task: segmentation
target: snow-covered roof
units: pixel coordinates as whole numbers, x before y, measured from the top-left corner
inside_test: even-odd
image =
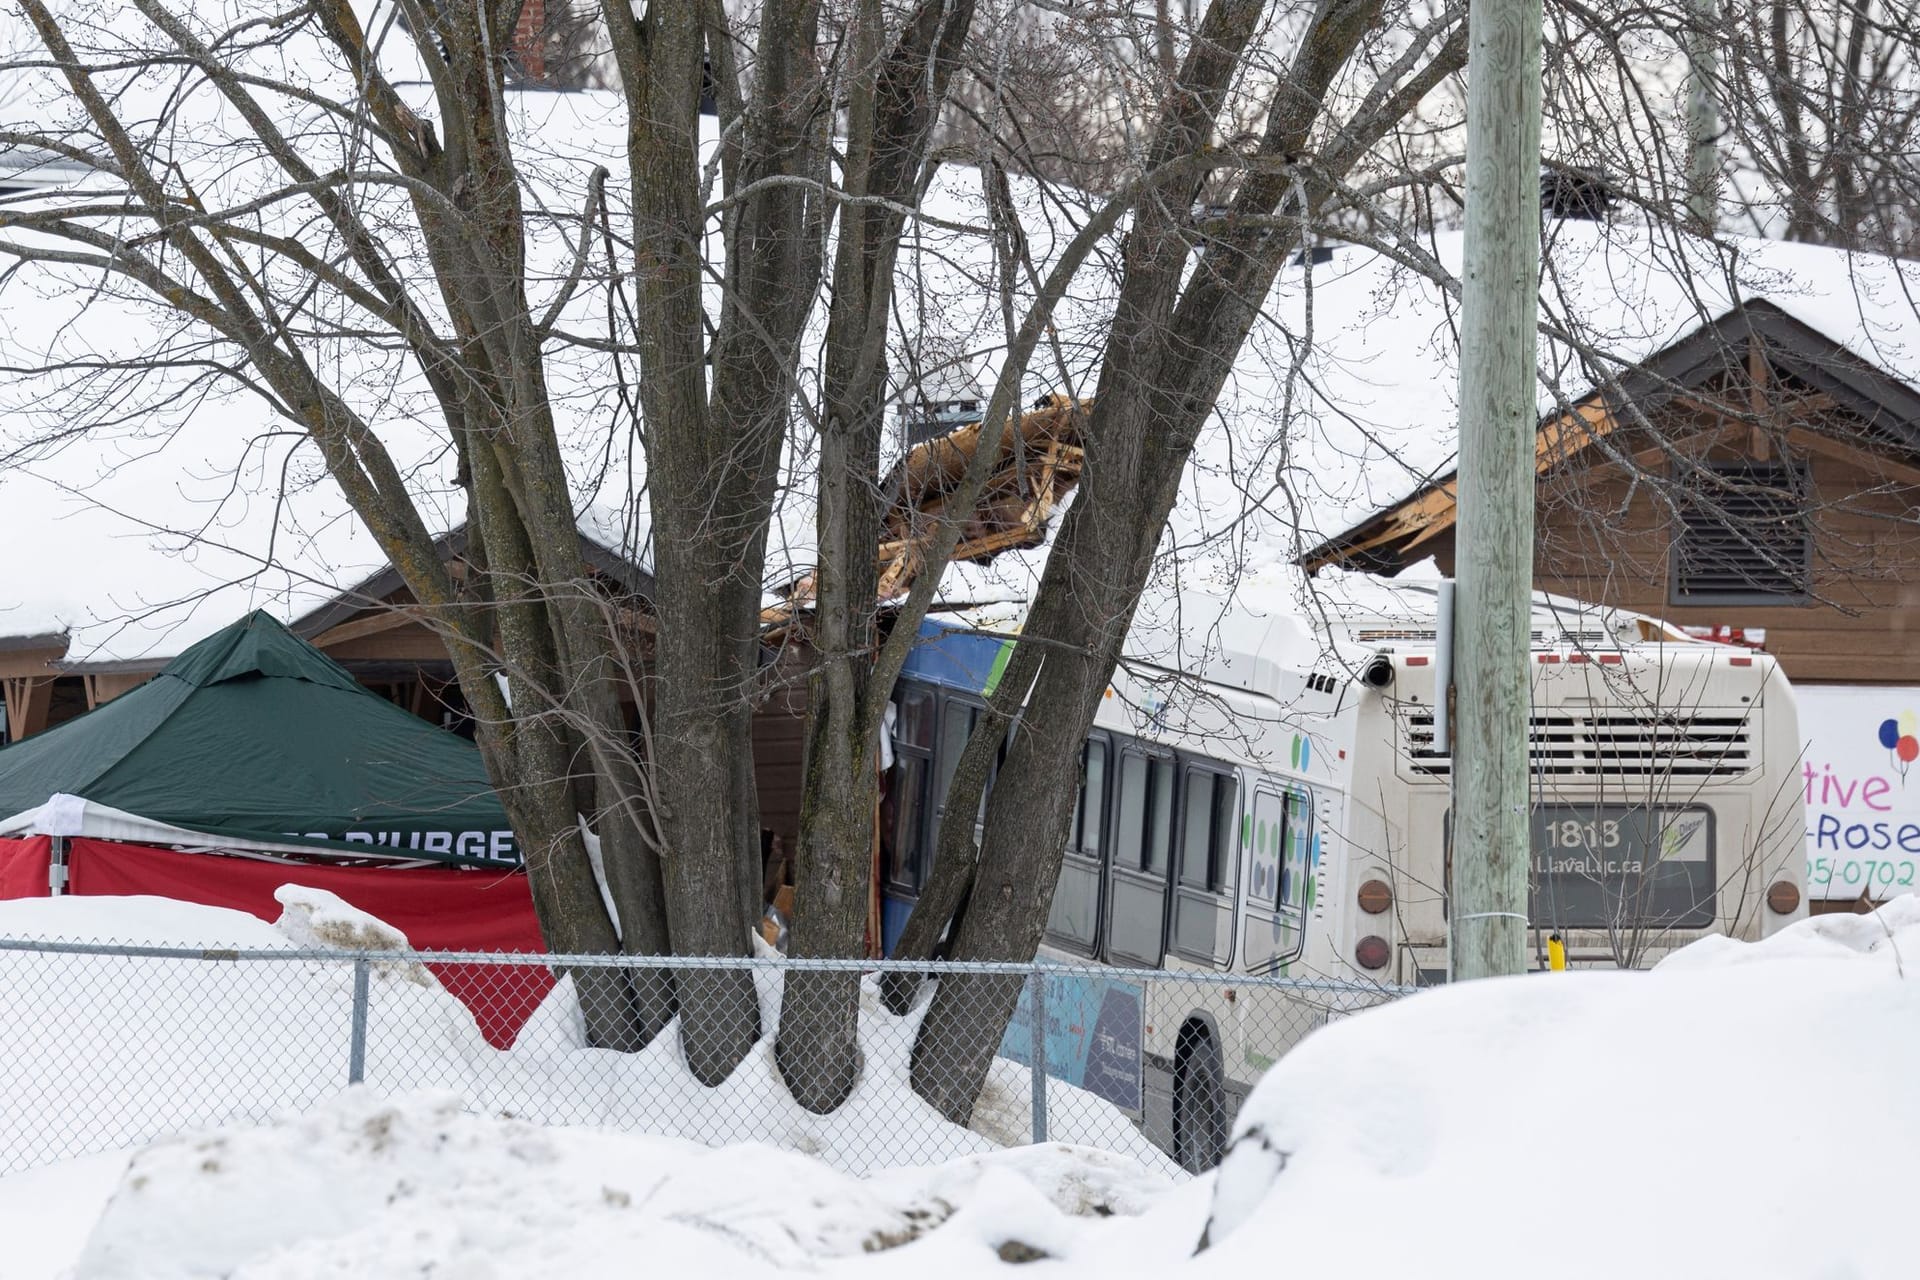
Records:
[[[1432,280],[1381,254],[1347,248],[1322,267],[1287,273],[1268,304],[1278,323],[1256,339],[1271,358],[1264,369],[1243,358],[1231,394],[1256,416],[1270,411],[1294,350],[1305,350],[1296,375],[1285,463],[1291,496],[1301,509],[1301,550],[1344,532],[1453,471],[1457,451],[1458,301]],[[1563,336],[1541,342],[1538,402],[1543,415],[1568,406],[1742,305],[1762,299],[1908,387],[1920,388],[1920,264],[1818,246],[1734,237],[1711,243],[1637,225],[1563,220],[1548,224],[1540,298],[1543,318]],[[1434,236],[1421,248],[1451,278],[1460,277],[1463,236],[1450,233]]]

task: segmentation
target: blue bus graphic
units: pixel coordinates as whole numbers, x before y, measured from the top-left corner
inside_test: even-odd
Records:
[[[1137,1113],[1142,1109],[1142,1037],[1143,991],[1138,985],[1091,975],[1072,973],[1048,973],[1043,976],[1045,1017],[1044,1036],[1047,1075],[1084,1089],[1122,1109]],[[1030,1067],[1033,1035],[1030,986],[1024,992],[1001,1043],[999,1055]]]

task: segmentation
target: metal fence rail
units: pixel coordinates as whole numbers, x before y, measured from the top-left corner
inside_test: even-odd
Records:
[[[548,1123],[601,1125],[710,1143],[758,1141],[807,1151],[851,1172],[922,1163],[1024,1142],[1065,1141],[1106,1148],[1175,1172],[1210,1165],[1247,1090],[1268,1066],[1324,1022],[1405,993],[1397,988],[1322,980],[1071,965],[273,949],[244,951],[0,938],[0,1172],[309,1107],[351,1083],[388,1091],[435,1088],[459,1093],[470,1109]],[[805,1051],[774,1052],[784,1016]]]

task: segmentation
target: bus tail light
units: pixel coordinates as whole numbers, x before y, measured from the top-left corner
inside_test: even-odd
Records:
[[[1357,895],[1357,902],[1362,911],[1371,915],[1381,914],[1391,907],[1393,900],[1392,890],[1389,884],[1379,879],[1370,879],[1360,886]]]
[[[1364,969],[1375,971],[1385,968],[1391,959],[1391,947],[1387,940],[1377,935],[1370,935],[1361,939],[1356,946],[1354,955],[1357,963]]]
[[[1793,882],[1783,880],[1774,883],[1767,891],[1766,900],[1769,909],[1780,915],[1789,915],[1799,908],[1801,897],[1799,888]]]

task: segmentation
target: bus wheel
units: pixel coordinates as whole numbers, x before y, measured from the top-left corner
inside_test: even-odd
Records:
[[[1222,1066],[1210,1033],[1200,1024],[1189,1024],[1181,1033],[1178,1045],[1174,1089],[1174,1133],[1176,1161],[1187,1171],[1197,1173],[1213,1168],[1223,1156],[1227,1135]]]

